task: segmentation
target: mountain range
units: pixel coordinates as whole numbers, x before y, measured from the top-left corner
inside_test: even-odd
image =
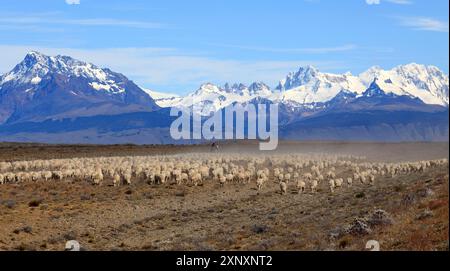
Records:
[[[356,76],[349,73],[341,74],[324,73],[311,66],[301,67],[298,71],[290,73],[273,88],[260,81],[248,85],[241,83],[226,83],[223,87],[208,82],[184,97],[141,88],[122,74],[65,56],[48,56],[34,51],[27,54],[24,59],[9,72],[0,76],[0,141],[34,141],[54,143],[176,143],[170,137],[168,130],[173,119],[169,113],[168,107],[188,108],[192,106],[192,101],[199,101],[196,108],[209,112],[222,110],[237,103],[241,104],[274,103],[279,105],[279,115],[280,135],[282,139],[303,140],[368,140],[391,141],[448,141],[448,123],[449,85],[448,76],[436,67],[412,63],[385,70],[378,67],[373,67]]]
[[[219,86],[209,83],[204,84],[197,90],[184,97],[169,95],[155,101],[162,107],[186,107],[193,99],[199,101],[211,101],[216,110],[223,108],[235,102],[244,103],[256,98],[265,98],[273,102],[293,107],[314,108],[323,104],[344,93],[352,93],[356,95],[362,95],[375,82],[386,95],[408,96],[414,98],[418,98],[425,103],[448,107],[449,101],[449,82],[448,76],[434,66],[426,66],[413,63],[407,65],[399,66],[387,71],[377,67],[373,67],[357,76],[347,73],[341,74],[322,73],[312,66],[302,67],[296,72],[289,73],[273,90],[263,82],[257,82],[247,85],[240,83],[231,84],[227,83],[223,86]]]

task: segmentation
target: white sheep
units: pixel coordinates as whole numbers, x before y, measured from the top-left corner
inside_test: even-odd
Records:
[[[367,183],[366,182],[366,177],[362,174],[361,174],[357,177],[359,177],[359,181],[363,184]]]
[[[278,181],[281,182],[284,180],[284,175],[283,174],[279,174],[278,176],[277,174]]]
[[[191,181],[194,185],[195,186],[196,186],[202,183],[202,175],[200,173],[196,173],[191,177]]]
[[[160,182],[161,184],[165,184],[168,180],[170,175],[169,172],[167,172],[163,170],[164,171],[161,171],[159,175],[160,177]],[[201,176],[200,179],[201,181]]]
[[[94,172],[91,176],[92,180],[94,185],[100,185],[102,183],[103,179],[103,175],[101,171],[98,171]]]
[[[297,180],[297,185],[298,193],[302,193],[305,192],[306,187],[306,183],[302,180]]]
[[[375,181],[375,176],[372,174],[368,176],[369,181],[371,185],[374,185]]]
[[[132,174],[131,171],[125,171],[124,175],[123,173],[123,178],[125,182],[127,185],[131,185]]]
[[[114,173],[113,178],[113,186],[115,187],[120,186],[121,177],[118,173]]]
[[[331,193],[334,193],[334,191],[336,187],[334,179],[330,179],[329,182],[329,186]]]
[[[284,181],[288,184],[290,182],[291,178],[291,174],[290,173],[286,173],[284,176]]]
[[[314,193],[316,192],[318,185],[318,181],[316,180],[312,180],[311,183],[311,192]]]
[[[227,180],[228,179],[224,176],[220,176],[219,178],[219,182],[222,187],[226,184]]]
[[[224,168],[222,167],[216,167],[218,168],[214,168],[212,172],[213,174],[213,178],[215,178],[219,180],[223,175],[224,177]]]
[[[319,182],[323,182],[324,181],[324,177],[322,175],[318,175],[317,177],[317,181]]]
[[[256,182],[258,192],[259,191],[262,189],[262,188],[264,184],[265,180],[262,178],[258,178]]]
[[[304,179],[310,181],[311,181],[313,177],[311,173],[305,173],[303,176]]]
[[[326,174],[326,175],[329,180],[332,179],[336,178],[336,176],[334,172],[330,171]]]
[[[287,184],[285,182],[281,181],[280,184],[280,186],[281,194],[284,195],[287,193]]]
[[[52,172],[48,171],[46,171],[42,173],[42,178],[46,181],[47,181],[52,178],[53,175]]]
[[[349,177],[348,176],[347,181],[348,186],[352,186],[353,181],[351,177]]]
[[[184,183],[182,182],[187,183],[189,181],[189,177],[188,174],[183,172],[182,174],[181,172],[180,179],[182,183]]]

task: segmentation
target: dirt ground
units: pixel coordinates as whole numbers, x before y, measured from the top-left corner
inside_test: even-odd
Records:
[[[202,152],[209,152],[211,149],[209,144],[189,145],[74,145],[52,145],[20,143],[0,143],[0,161],[11,161],[45,159],[59,159],[77,157],[120,156],[129,155],[133,156],[150,155],[164,155],[168,154]],[[430,142],[388,143],[360,142],[356,143],[350,142],[284,142],[279,143],[276,153],[326,153],[349,154],[363,156],[367,156],[367,159],[374,161],[384,161],[388,162],[411,161],[444,158],[448,158],[449,154],[449,142],[444,142],[428,143]],[[239,153],[239,152],[252,153],[261,153],[259,150],[259,143],[254,141],[236,142],[226,141],[228,142],[220,142],[220,152]],[[268,154],[274,153],[272,152],[265,152]]]
[[[378,240],[382,250],[449,250],[449,168],[442,166],[424,172],[394,177],[380,177],[372,187],[359,184],[344,188],[331,195],[325,186],[319,186],[318,193],[297,194],[291,186],[287,195],[280,195],[278,183],[270,181],[259,194],[254,184],[228,184],[223,187],[208,181],[203,186],[151,185],[136,182],[129,186],[113,187],[105,185],[93,186],[86,182],[58,181],[0,185],[0,250],[63,250],[67,240],[76,239],[85,250],[364,250],[367,240]],[[280,145],[279,152],[320,152],[363,155],[374,161],[411,161],[448,158],[448,143],[361,143],[315,142],[301,143],[285,142]],[[106,146],[55,146],[9,143],[0,145],[0,161],[79,157],[132,155],[159,155],[186,152],[209,152],[209,146],[140,146],[128,145]],[[372,227],[370,233],[362,235],[340,234],[340,229],[351,223],[354,219],[369,216],[376,208],[388,212],[392,223]],[[233,143],[221,144],[222,152],[248,152],[257,151],[256,142],[243,144]]]

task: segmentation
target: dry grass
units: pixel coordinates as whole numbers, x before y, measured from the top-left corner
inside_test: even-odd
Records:
[[[175,185],[155,186],[135,182],[129,187],[93,186],[85,182],[60,181],[1,185],[0,190],[0,250],[64,250],[65,241],[76,238],[87,250],[364,250],[366,242],[371,239],[379,240],[382,250],[448,250],[449,212],[448,204],[449,192],[448,168],[440,167],[424,173],[390,178],[380,178],[372,188],[358,184],[350,188],[345,187],[332,196],[326,187],[320,187],[317,194],[297,195],[291,187],[285,197],[278,193],[278,183],[270,182],[259,195],[254,184],[244,185],[227,185],[223,188],[216,184],[208,182],[198,187],[179,187]],[[394,224],[374,227],[370,235],[356,236],[344,234],[334,239],[330,238],[330,232],[347,225],[356,217],[365,217],[375,209],[383,209],[390,214]],[[432,215],[417,219],[426,210],[432,211]],[[424,196],[425,189],[431,190],[433,194]],[[404,200],[413,194],[414,201]]]

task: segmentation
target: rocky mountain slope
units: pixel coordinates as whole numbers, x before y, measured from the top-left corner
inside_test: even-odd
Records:
[[[67,56],[57,56],[53,57],[44,55],[37,52],[29,52],[23,61],[14,67],[14,69],[0,77],[0,123],[10,123],[26,121],[40,121],[48,119],[59,119],[71,117],[90,116],[105,114],[112,115],[133,112],[144,112],[159,109],[154,100],[135,84],[123,75],[107,69],[99,68],[92,64],[80,61]]]

